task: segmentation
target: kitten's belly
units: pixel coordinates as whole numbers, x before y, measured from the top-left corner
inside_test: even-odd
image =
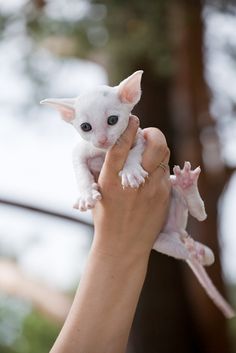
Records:
[[[96,172],[96,173],[100,172],[101,169],[104,162],[105,157],[105,153],[103,156],[92,157],[88,159],[88,164],[89,168],[92,172]]]

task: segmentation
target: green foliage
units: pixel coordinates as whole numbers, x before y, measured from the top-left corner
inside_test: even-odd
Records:
[[[30,353],[32,352],[37,353],[48,352],[52,346],[59,332],[59,326],[56,325],[37,312],[32,310],[32,313],[25,318],[23,325],[22,333],[21,337],[17,340],[15,344],[16,352],[23,353]]]
[[[156,73],[160,76],[170,75],[172,68],[171,52],[168,34],[169,21],[169,8],[170,2],[163,0],[146,2],[146,1],[114,1],[103,0],[102,2],[94,0],[88,3],[88,8],[81,17],[76,22],[66,17],[50,17],[44,9],[44,7],[40,8],[28,4],[18,16],[24,16],[27,32],[30,38],[40,45],[46,40],[50,38],[51,44],[61,38],[66,39],[72,44],[68,52],[61,41],[61,55],[65,55],[87,58],[104,57],[110,73],[116,73],[116,77],[113,75],[114,80],[133,69],[135,65],[139,66],[140,63],[151,65]],[[14,20],[10,16],[9,21]]]
[[[59,332],[60,328],[37,311],[32,311],[29,305],[25,302],[21,300],[4,296],[6,297],[1,298],[0,305],[0,353],[38,353],[49,352]]]

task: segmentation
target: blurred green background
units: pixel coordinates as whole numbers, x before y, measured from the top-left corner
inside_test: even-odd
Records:
[[[136,70],[143,69],[142,98],[135,110],[141,121],[142,127],[157,126],[164,132],[171,150],[171,166],[190,160],[193,166],[201,165],[202,171],[200,189],[206,204],[208,220],[201,224],[191,219],[189,223],[190,234],[211,247],[216,255],[216,262],[208,271],[215,284],[236,308],[236,224],[235,219],[236,199],[236,122],[235,118],[236,96],[236,7],[233,1],[167,0],[146,1],[40,0],[0,0],[0,100],[1,104],[0,149],[1,170],[0,187],[0,352],[5,353],[40,353],[49,351],[65,318],[82,272],[92,238],[92,215],[81,215],[72,210],[76,189],[71,162],[71,150],[76,141],[76,133],[59,119],[56,113],[39,106],[39,101],[47,97],[72,97],[78,95],[83,89],[106,83],[114,85]],[[236,352],[236,320],[226,321],[207,297],[185,264],[153,252],[150,259],[149,269],[130,336],[127,352],[195,353]]]

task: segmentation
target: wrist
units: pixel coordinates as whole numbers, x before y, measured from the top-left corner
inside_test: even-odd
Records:
[[[98,256],[108,260],[109,259],[126,264],[138,263],[142,263],[144,264],[148,262],[152,247],[152,243],[147,241],[144,236],[139,238],[135,233],[136,237],[130,237],[130,234],[126,234],[125,232],[122,232],[122,237],[119,233],[110,235],[111,233],[102,232],[102,237],[100,231],[95,232],[91,250]]]
[[[104,263],[104,265],[108,266],[112,269],[114,268],[118,268],[120,272],[125,271],[133,272],[140,271],[146,273],[150,252],[147,251],[140,253],[136,251],[129,251],[129,248],[124,249],[116,247],[105,246],[96,241],[94,241],[91,248],[90,253],[91,258],[95,261],[100,263]]]

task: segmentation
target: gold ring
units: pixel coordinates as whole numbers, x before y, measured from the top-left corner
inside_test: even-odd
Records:
[[[169,166],[166,164],[162,162],[157,166],[163,169],[164,171],[165,173],[167,169],[168,171]]]

